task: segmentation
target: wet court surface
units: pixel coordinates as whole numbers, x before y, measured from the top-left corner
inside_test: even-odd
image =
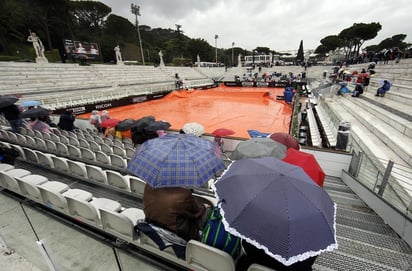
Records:
[[[236,132],[232,137],[245,138],[250,138],[249,134],[247,130],[256,130],[263,133],[284,132],[289,132],[289,128],[292,114],[292,106],[281,100],[277,100],[276,96],[283,95],[284,88],[264,88],[228,87],[221,85],[220,87],[206,90],[187,90],[174,91],[163,98],[146,102],[108,109],[109,113],[112,118],[117,118],[122,120],[128,118],[138,119],[145,116],[152,115],[158,120],[163,120],[168,121],[171,125],[171,129],[180,130],[185,123],[192,122],[196,122],[202,124],[205,129],[205,133],[210,133],[219,128],[227,128]],[[83,114],[76,117],[87,119],[91,114]]]

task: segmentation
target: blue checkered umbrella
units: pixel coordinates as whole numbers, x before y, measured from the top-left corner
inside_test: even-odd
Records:
[[[132,158],[128,163],[127,170],[133,174],[141,178],[155,188],[162,187],[186,187],[201,186],[214,176],[225,167],[218,151],[213,143],[207,140],[192,135],[180,134],[169,134],[165,136],[145,141],[135,153]]]

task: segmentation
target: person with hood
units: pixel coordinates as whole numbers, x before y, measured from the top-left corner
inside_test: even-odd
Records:
[[[390,90],[391,85],[389,81],[388,80],[384,80],[383,84],[379,89],[378,87],[377,92],[375,96],[377,96],[384,97],[385,93]]]
[[[92,114],[89,119],[89,123],[93,125],[97,130],[100,130],[100,125],[102,121],[101,122],[101,117],[98,110],[94,110],[93,109]]]
[[[75,117],[72,112],[73,111],[67,110],[61,114],[57,127],[63,130],[69,131],[73,131],[76,127],[74,125]]]
[[[102,113],[101,118],[101,122],[105,121],[106,120],[111,118],[108,111],[107,110],[103,110]]]
[[[21,118],[20,117],[20,111],[17,105],[13,104],[8,106],[7,106],[0,109],[0,114],[3,114],[5,118],[9,123],[13,132],[15,133],[19,133],[20,127],[22,127],[23,123]]]

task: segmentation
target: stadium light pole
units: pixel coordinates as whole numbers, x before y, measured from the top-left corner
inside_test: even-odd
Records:
[[[140,47],[141,54],[142,60],[143,65],[145,65],[144,53],[143,52],[142,44],[139,27],[138,22],[138,16],[141,16],[140,11],[140,6],[136,5],[132,3],[131,6],[131,11],[135,16],[135,21],[138,34],[138,36]]]
[[[232,68],[234,65],[234,48],[235,42],[232,42]]]
[[[215,52],[216,64],[216,66],[218,62],[217,53],[217,39],[220,37],[216,34],[214,38],[215,38]]]

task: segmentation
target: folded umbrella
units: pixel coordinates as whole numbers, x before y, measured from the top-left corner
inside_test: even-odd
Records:
[[[6,95],[3,96],[0,96],[0,108],[3,108],[9,106],[13,104],[19,100],[20,99],[14,96]]]
[[[299,151],[300,147],[298,140],[291,135],[287,133],[279,132],[269,135],[271,139],[280,143],[286,146],[288,148],[286,149],[293,148]]]
[[[192,135],[178,134],[169,134],[164,136],[145,141],[135,152],[133,156],[128,163],[127,170],[131,173],[141,178],[155,188],[162,187],[186,187],[201,186],[226,167],[224,163],[212,142]]]
[[[327,251],[332,251],[338,247],[336,236],[336,206],[324,189],[317,186],[301,168],[271,157],[235,160],[220,178],[212,186],[219,203],[225,229],[233,235],[240,237],[283,264],[288,266],[297,262],[302,261]]]
[[[286,154],[286,148],[284,145],[269,138],[253,138],[248,140],[240,142],[232,153],[230,157],[231,159],[236,160],[246,158],[255,158],[259,157],[272,156],[276,157],[280,159],[284,158]]]
[[[36,107],[38,108],[31,108],[21,113],[20,116],[22,118],[35,118],[48,116],[51,112],[48,109],[40,107]]]

